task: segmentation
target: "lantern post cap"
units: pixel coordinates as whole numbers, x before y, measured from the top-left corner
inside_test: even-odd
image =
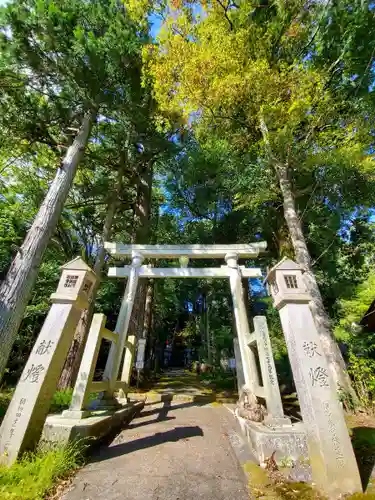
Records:
[[[61,266],[60,269],[65,270],[77,270],[88,271],[92,273],[93,273],[92,269],[87,265],[81,257],[77,256],[77,257],[66,263]]]
[[[283,259],[270,269],[264,281],[264,284],[273,280],[275,276],[276,271],[297,271],[297,270],[303,273],[306,271],[299,265],[292,260],[286,257],[283,258]]]

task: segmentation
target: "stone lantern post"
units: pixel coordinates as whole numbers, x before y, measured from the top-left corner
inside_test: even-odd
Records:
[[[49,408],[54,393],[77,325],[81,315],[81,311],[88,306],[89,298],[97,277],[79,256],[62,267],[62,274],[56,292],[51,295],[52,305],[18,383],[15,392],[0,429],[0,462],[8,465],[12,464],[23,451],[33,449],[38,443]]]
[[[311,297],[306,288],[301,268],[291,260],[283,260],[269,272],[267,278],[275,306],[279,311],[281,322],[285,337],[302,415],[306,430],[313,480],[330,498],[338,498],[345,494],[363,491],[356,461],[341,407],[322,347],[319,336],[309,305]]]
[[[240,382],[245,384],[242,388],[239,384],[239,394],[244,389],[250,389],[254,392],[254,388],[260,385],[259,377],[256,367],[256,361],[254,353],[248,346],[247,341],[250,337],[250,332],[246,308],[243,295],[242,278],[238,262],[239,254],[232,252],[225,255],[225,259],[228,267],[230,287],[232,296],[234,316],[238,338],[238,342],[235,343],[235,349],[238,345],[239,356],[238,357],[241,361],[243,373],[243,381],[241,375]]]
[[[135,345],[135,336],[128,336],[128,330],[137,290],[140,268],[144,258],[142,254],[138,252],[132,252],[131,256],[132,260],[130,272],[115,328],[115,332],[119,334],[119,345],[112,344],[107,361],[103,377],[103,380],[110,380],[110,387],[108,391],[102,395],[102,407],[111,407],[115,401],[113,396],[124,349],[126,347],[122,371],[121,380],[129,383],[133,361]]]

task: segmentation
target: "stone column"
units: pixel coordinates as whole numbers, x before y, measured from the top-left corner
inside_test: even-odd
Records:
[[[123,374],[126,366],[127,373],[130,374],[133,357],[132,347],[134,344],[127,335],[130,320],[137,288],[139,276],[139,269],[144,259],[142,254],[133,251],[131,268],[120,310],[115,329],[114,331],[119,334],[119,342],[112,345],[108,358],[103,378],[110,381],[110,390],[104,395],[104,399],[113,398],[113,393],[115,390],[115,386],[119,372],[123,351],[126,346]],[[130,382],[127,378],[126,382]],[[124,380],[123,376],[121,379]]]
[[[241,355],[238,338],[234,338],[233,341],[234,350],[236,366],[236,373],[238,392],[241,388],[246,385],[245,382],[244,374],[242,364],[242,360]]]
[[[102,339],[101,332],[105,327],[106,317],[104,314],[94,314],[91,324],[87,340],[74,389],[70,406],[68,410],[63,411],[62,415],[67,418],[83,418],[88,416],[92,413],[87,409],[90,393],[90,386],[93,380],[93,379]]]
[[[255,316],[253,320],[254,324],[254,331],[259,357],[263,382],[264,393],[264,397],[266,401],[267,410],[269,415],[265,419],[265,423],[276,425],[286,425],[291,424],[290,418],[285,418],[283,408],[278,381],[276,369],[270,340],[268,330],[267,319],[263,316]]]
[[[286,259],[273,268],[267,278],[270,283],[275,305],[279,311],[302,414],[307,434],[309,454],[314,483],[331,498],[340,498],[347,494],[361,491],[362,487],[357,465],[344,417],[321,344],[320,339],[309,305],[311,298],[304,283],[301,269],[292,261]]]
[[[88,300],[97,277],[81,259],[77,258],[64,266],[57,292],[51,295],[53,303],[20,378],[11,402],[0,428],[0,462],[10,466],[24,451],[34,449],[39,440],[59,378],[81,314],[82,309],[88,307]]]
[[[241,357],[243,374],[245,381],[245,385],[250,389],[254,391],[255,387],[259,387],[259,379],[256,364],[255,356],[251,349],[247,345],[250,335],[248,319],[243,295],[242,280],[241,273],[238,264],[238,254],[234,253],[228,253],[225,257],[229,270],[229,276],[233,305],[234,314],[238,339],[238,344]],[[237,388],[241,393],[242,386]]]
[[[136,335],[129,335],[126,342],[125,347],[125,353],[123,367],[121,375],[121,381],[125,382],[125,383],[129,384],[132,370],[134,357],[136,348]]]

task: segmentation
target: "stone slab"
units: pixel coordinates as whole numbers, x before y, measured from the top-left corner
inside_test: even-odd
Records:
[[[42,439],[51,442],[67,443],[74,440],[92,438],[96,440],[102,439],[107,435],[123,426],[124,422],[129,421],[137,415],[144,408],[144,402],[139,401],[135,403],[130,403],[115,412],[108,414],[100,414],[82,419],[78,418],[68,418],[61,415],[51,415],[47,417],[43,430]]]
[[[303,423],[298,423],[282,427],[268,427],[263,424],[249,421],[241,417],[237,416],[242,432],[246,439],[251,451],[261,464],[276,451],[275,458],[276,462],[280,465],[286,460],[295,462],[308,462],[308,453],[306,433]]]

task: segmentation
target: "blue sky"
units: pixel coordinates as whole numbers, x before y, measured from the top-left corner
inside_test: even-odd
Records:
[[[160,30],[162,23],[162,19],[160,16],[153,14],[149,16],[149,20],[151,24],[151,26],[150,33],[153,39],[155,39]],[[0,2],[2,1],[4,0],[0,0]]]

